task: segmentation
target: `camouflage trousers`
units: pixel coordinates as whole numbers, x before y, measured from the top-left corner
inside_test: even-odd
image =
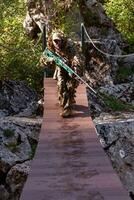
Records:
[[[59,102],[63,109],[64,110],[68,108],[72,108],[74,99],[75,98],[76,88],[78,87],[79,83],[78,81],[73,78],[72,78],[68,75],[68,71],[67,73],[64,69],[58,67],[57,69],[56,67],[55,77],[53,78],[57,79],[58,93]]]

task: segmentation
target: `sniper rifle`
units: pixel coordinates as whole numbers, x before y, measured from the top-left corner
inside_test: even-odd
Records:
[[[60,67],[64,68],[69,74],[70,76],[75,75],[76,78],[77,76],[77,80],[82,83],[86,85],[94,94],[97,94],[97,92],[84,80],[71,68],[66,64],[66,60],[60,56],[55,53],[51,51],[47,48],[46,47],[43,53],[43,55],[49,58],[53,58],[57,66]]]

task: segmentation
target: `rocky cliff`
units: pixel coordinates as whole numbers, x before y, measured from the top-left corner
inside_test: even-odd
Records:
[[[35,114],[37,113],[38,103],[37,104],[38,97],[35,91],[28,87],[24,82],[18,81],[6,81],[1,83],[0,92],[0,119],[1,117],[0,124],[0,200],[18,200],[30,169],[30,164],[32,159],[34,155],[38,140],[42,120],[39,116],[35,118]]]
[[[121,180],[128,191],[131,198],[134,199],[134,156],[134,114],[132,113],[115,113],[112,115],[104,113],[102,113],[101,116],[95,119],[94,122],[96,126],[97,134],[103,147],[111,160],[112,164],[114,168],[118,174]]]

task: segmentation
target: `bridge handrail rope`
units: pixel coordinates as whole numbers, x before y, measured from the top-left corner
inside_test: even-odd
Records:
[[[92,40],[88,33],[85,27],[84,23],[81,23],[82,30],[84,30],[84,33],[85,31],[87,37],[94,47],[94,48],[104,55],[110,57],[108,56],[112,57],[121,58],[125,57],[132,56],[134,55],[134,53],[123,55],[118,55],[110,54],[105,52],[100,49],[94,44],[93,39]],[[12,48],[0,43],[0,46],[10,51],[23,53],[24,51],[24,53],[29,52],[34,52],[34,49],[29,50],[25,49],[26,50],[21,50],[18,48],[19,49],[15,48]],[[38,40],[34,46],[34,48],[37,46],[41,39],[42,35],[42,34],[41,34]],[[84,37],[82,34],[82,43],[84,43]],[[43,31],[41,32],[43,33]]]
[[[123,57],[134,56],[134,53],[130,54],[122,55],[110,54],[103,51],[96,46],[91,38],[88,33],[85,27],[84,23],[81,23],[81,26],[86,34],[87,37],[97,51],[98,51],[104,55],[110,57],[123,58]]]

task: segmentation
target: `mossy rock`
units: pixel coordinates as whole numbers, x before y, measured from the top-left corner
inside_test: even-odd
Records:
[[[15,134],[14,130],[9,129],[5,129],[3,132],[3,135],[6,137],[13,137]]]
[[[106,106],[108,107],[113,111],[134,111],[134,106],[128,103],[125,103],[111,95],[103,94],[100,95],[103,97],[103,100]]]

